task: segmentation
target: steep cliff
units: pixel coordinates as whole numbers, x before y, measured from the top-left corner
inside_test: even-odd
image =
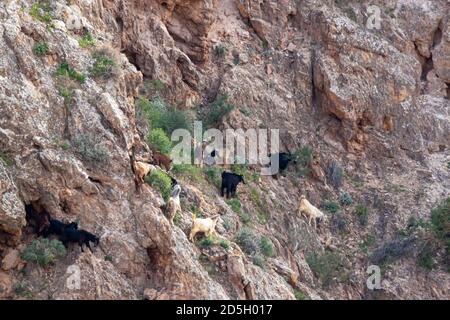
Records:
[[[430,211],[450,195],[450,53],[449,4],[445,1],[370,1],[293,0],[273,1],[241,0],[73,0],[67,1],[7,0],[0,3],[0,249],[3,270],[0,274],[0,298],[139,299],[274,299],[448,298],[448,251],[440,247],[433,250],[431,271],[417,263],[430,239],[427,229],[410,221],[429,221]],[[218,128],[280,128],[283,151],[311,150],[311,160],[305,164],[308,174],[299,174],[299,163],[277,179],[245,173],[254,178],[239,188],[238,201],[225,201],[204,170],[172,171],[182,186],[182,213],[173,226],[163,214],[164,199],[158,190],[148,185],[136,190],[132,163],[135,156],[148,156],[147,130],[140,117],[137,98],[160,99],[188,113],[199,115],[225,94],[235,109],[217,122]],[[60,220],[78,221],[80,227],[101,236],[100,245],[92,252],[71,245],[66,256],[44,269],[23,261],[20,255],[36,236],[26,222],[24,203],[41,207]],[[222,240],[211,244],[188,241],[192,213],[207,216],[220,215],[217,230]],[[297,212],[298,199],[302,193],[330,217],[315,231]],[[373,263],[382,267],[382,290],[372,292],[366,288],[366,268]],[[80,269],[81,288],[67,288],[68,266]],[[368,24],[374,4],[379,10],[380,28],[371,28]],[[107,73],[99,67],[113,61]]]

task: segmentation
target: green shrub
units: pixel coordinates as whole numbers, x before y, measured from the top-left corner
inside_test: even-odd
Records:
[[[226,95],[221,95],[216,98],[216,99],[210,106],[209,112],[206,116],[205,121],[207,126],[211,126],[218,123],[222,118],[231,112],[235,109],[235,106],[229,103],[228,100],[228,96]]]
[[[93,77],[107,79],[113,76],[115,71],[116,63],[111,53],[108,53],[107,50],[100,50],[95,52],[94,52],[92,56],[94,60],[94,62],[91,68],[91,73]]]
[[[85,48],[90,47],[95,45],[95,41],[91,33],[90,32],[86,32],[78,41],[79,45],[81,48]]]
[[[33,263],[37,263],[39,266],[44,267],[50,264],[53,264],[58,257],[66,256],[66,250],[63,244],[59,240],[39,239],[35,240],[28,246],[26,248],[22,254],[22,259],[28,262]]]
[[[386,265],[391,263],[405,256],[409,256],[413,254],[415,241],[415,237],[397,237],[392,240],[384,244],[373,251],[370,257],[371,262],[378,265]]]
[[[165,102],[161,98],[157,97],[151,101],[142,97],[137,101],[138,110],[147,120],[151,128],[155,129],[159,128],[165,131],[165,132],[169,137],[175,129],[185,129],[189,131],[192,129],[192,120],[188,113],[184,111],[176,109],[175,107],[167,106]]]
[[[4,153],[0,152],[0,161],[4,163],[4,165],[8,166],[12,166],[14,162],[5,154]]]
[[[239,200],[237,199],[231,199],[227,201],[227,203],[236,214],[238,214],[238,215],[244,224],[248,224],[251,220],[250,216],[246,213],[242,211],[242,206]]]
[[[294,156],[297,163],[296,165],[297,173],[301,176],[305,176],[309,175],[310,171],[310,166],[313,159],[313,150],[308,146],[303,146],[294,153]]]
[[[182,214],[181,216],[180,212],[176,212],[176,213],[173,220],[174,224],[174,225],[179,226],[180,226],[182,219]]]
[[[86,79],[85,75],[76,71],[76,70],[71,68],[67,62],[62,62],[58,67],[56,71],[56,75],[58,76],[65,77],[75,80],[81,84],[85,83]]]
[[[340,197],[340,201],[341,205],[346,206],[350,206],[353,202],[353,200],[351,196],[346,192],[342,193],[341,193]]]
[[[325,287],[329,286],[332,282],[334,278],[338,277],[343,268],[343,262],[342,258],[339,254],[332,252],[328,252],[328,251],[320,254],[315,252],[307,255],[306,260],[312,271],[321,281],[323,286]]]
[[[104,258],[104,260],[109,262],[113,262],[113,257],[110,255],[105,255]]]
[[[47,43],[43,41],[36,43],[33,48],[33,51],[36,56],[40,56],[41,57],[47,55],[49,52],[49,47]]]
[[[214,185],[218,188],[220,188],[222,180],[221,175],[222,170],[218,167],[214,167],[212,166],[210,167],[204,167],[204,169],[203,169],[208,181]]]
[[[296,289],[294,289],[294,295],[297,300],[308,300],[308,298],[306,294],[300,290]]]
[[[334,214],[340,211],[340,207],[338,203],[336,202],[330,201],[326,201],[323,205],[324,209],[329,212]]]
[[[212,246],[215,242],[215,239],[211,236],[205,236],[207,237],[203,237],[199,242],[199,245],[202,247],[208,247]]]
[[[225,57],[228,52],[228,50],[225,46],[221,44],[218,44],[214,46],[213,51],[214,49],[214,54],[217,58],[222,59]]]
[[[164,172],[160,170],[155,170],[157,171],[152,171],[151,174],[146,177],[145,180],[148,184],[154,188],[155,188],[160,191],[164,200],[167,201],[170,197],[170,196],[172,189],[172,182],[170,177]]]
[[[73,97],[73,90],[69,88],[65,87],[59,87],[58,92],[61,97],[63,97],[64,101],[64,103],[66,106],[70,105],[71,102]]]
[[[236,243],[241,247],[244,252],[250,255],[261,252],[260,251],[259,240],[257,236],[253,233],[251,229],[245,227],[241,229],[236,237]]]
[[[358,218],[360,224],[363,226],[367,225],[368,219],[368,209],[366,206],[362,205],[358,205],[356,208],[355,212]]]
[[[264,236],[262,236],[260,240],[260,245],[262,253],[267,257],[272,257],[274,254],[274,249],[273,245],[271,241],[268,237]]]
[[[103,164],[109,161],[109,155],[108,150],[101,146],[94,136],[90,135],[83,134],[73,139],[72,144],[74,147],[75,151],[79,153],[84,159],[94,164],[97,163]]]
[[[371,234],[367,234],[369,235],[366,235],[362,242],[359,244],[359,248],[366,254],[367,254],[369,250],[375,243],[375,236]]]
[[[189,164],[174,164],[171,170],[175,175],[181,175],[185,177],[189,178],[190,181],[199,182],[202,176],[202,169],[197,166]]]
[[[260,267],[261,268],[265,268],[266,264],[266,262],[263,256],[262,256],[258,254],[253,256],[252,260],[255,265]]]
[[[435,251],[431,243],[427,242],[423,245],[423,246],[418,255],[417,260],[417,264],[421,267],[427,270],[432,270],[434,267],[434,262],[433,257],[435,253]]]
[[[54,18],[53,13],[53,9],[49,0],[37,0],[31,7],[29,13],[34,19],[49,25],[51,24]]]
[[[448,253],[450,249],[450,197],[441,203],[438,207],[434,208],[431,212],[431,217],[430,221],[431,225],[431,229],[437,239],[443,243]]]
[[[169,154],[171,150],[172,146],[172,142],[171,141],[164,131],[164,130],[158,128],[156,129],[152,129],[149,134],[148,137],[148,143],[152,146],[158,151],[164,154]]]
[[[230,242],[228,240],[224,239],[222,239],[219,243],[221,247],[225,249],[226,250],[228,250],[230,247]]]

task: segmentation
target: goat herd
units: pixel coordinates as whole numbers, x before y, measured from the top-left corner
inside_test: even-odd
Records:
[[[90,232],[78,228],[77,222],[66,223],[52,218],[48,212],[44,209],[29,204],[25,206],[27,223],[34,227],[34,230],[37,235],[47,237],[54,235],[67,247],[69,243],[78,243],[82,252],[84,244],[92,251],[90,244],[91,242],[97,247],[101,239]],[[154,153],[153,158],[153,164],[142,161],[134,161],[134,169],[137,186],[143,184],[146,176],[153,171],[163,167],[170,172],[171,163],[171,159],[164,155],[159,153]],[[215,229],[219,216],[204,218],[198,218],[192,213],[193,225],[188,239],[193,242],[197,233],[203,233],[207,236],[216,234]],[[171,195],[164,208],[165,214],[172,225],[176,214],[182,212],[180,200],[181,187],[177,180],[171,177],[172,181],[172,190]],[[221,175],[222,180],[221,185],[221,196],[226,198],[235,197],[237,187],[241,182],[245,184],[244,176],[227,171],[223,171]],[[313,222],[316,229],[316,220],[323,221],[326,217],[319,209],[315,207],[303,196],[301,196],[298,208],[298,214],[307,217],[309,226]],[[286,169],[291,161],[295,163],[294,157],[291,154],[283,153],[278,154],[280,172]]]

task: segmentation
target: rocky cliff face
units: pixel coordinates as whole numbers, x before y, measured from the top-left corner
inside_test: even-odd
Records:
[[[300,1],[212,0],[57,0],[48,2],[27,0],[5,0],[0,3],[0,255],[3,269],[0,273],[0,298],[147,299],[357,299],[379,297],[396,298],[449,298],[449,277],[441,263],[449,253],[439,251],[434,259],[437,266],[429,272],[415,263],[424,242],[416,233],[398,238],[412,218],[428,220],[431,209],[450,194],[450,65],[449,4],[445,1],[355,1],[307,0]],[[195,111],[212,103],[219,95],[227,95],[236,108],[220,122],[220,128],[281,128],[282,148],[293,151],[309,145],[314,152],[309,175],[299,176],[291,171],[277,180],[264,176],[239,189],[241,218],[219,195],[217,189],[206,180],[177,175],[183,189],[181,222],[172,226],[161,210],[164,201],[158,191],[145,184],[140,191],[135,188],[132,160],[133,153],[148,154],[144,128],[140,127],[135,100],[141,95],[148,95],[159,82],[158,96],[180,109]],[[24,203],[42,207],[60,220],[79,221],[80,227],[101,236],[100,246],[91,253],[71,246],[66,257],[44,270],[22,261],[19,254],[36,237],[26,223]],[[217,230],[231,244],[202,247],[187,241],[193,208],[205,216],[221,215]],[[341,201],[344,192],[354,200],[315,231],[296,212],[299,195],[304,194],[317,206]],[[373,293],[366,288],[366,267],[373,263],[373,253],[399,241],[405,244],[397,259],[383,269],[382,290]],[[265,237],[273,246],[273,252],[257,259],[233,242],[243,229],[250,229],[252,234]],[[106,52],[115,59],[115,69],[107,76],[96,76],[93,67],[96,51]],[[81,289],[67,288],[68,266],[78,266],[81,276]],[[372,4],[380,8],[380,28],[368,28]],[[80,39],[89,32],[96,41],[92,46],[80,45]],[[334,259],[314,261],[310,254],[316,252]],[[46,44],[45,55],[37,52],[37,44]],[[358,213],[369,211],[363,225]],[[242,211],[252,220],[247,226]]]

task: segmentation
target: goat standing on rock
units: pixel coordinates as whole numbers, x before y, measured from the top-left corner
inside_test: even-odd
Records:
[[[222,174],[221,195],[223,198],[226,190],[226,197],[230,199],[230,194],[233,198],[236,194],[236,190],[239,183],[241,182],[244,184],[246,184],[242,175],[240,175],[233,173],[224,171]]]
[[[210,218],[196,218],[195,214],[192,214],[193,225],[190,233],[189,240],[193,242],[195,237],[197,233],[202,232],[207,236],[209,236],[215,233],[215,228],[218,220],[220,216],[218,214],[216,217]]]
[[[324,213],[314,206],[308,201],[304,195],[303,194],[300,198],[299,206],[298,208],[298,212],[302,217],[302,215],[306,217],[307,218],[309,218],[308,223],[311,227],[311,221],[314,220],[314,228],[317,229],[317,224],[316,220],[318,219],[319,221],[326,220],[326,217]]]
[[[173,224],[173,220],[177,212],[181,212],[180,198],[179,197],[181,190],[181,188],[179,184],[175,184],[170,198],[167,203],[166,208],[166,215],[171,223]]]

